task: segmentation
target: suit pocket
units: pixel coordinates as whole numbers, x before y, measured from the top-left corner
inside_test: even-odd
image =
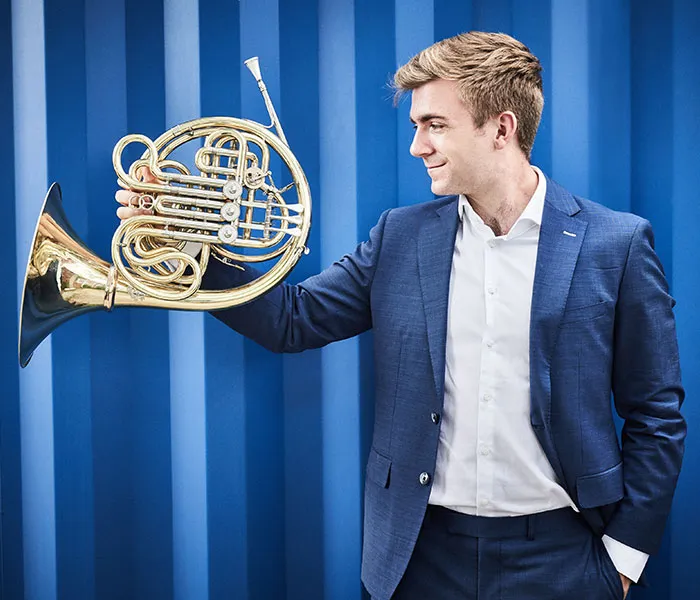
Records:
[[[623,584],[618,571],[601,538],[595,538],[593,541],[596,546],[600,561],[601,578],[606,585],[607,590],[612,593],[613,600],[623,600],[625,595]]]
[[[369,454],[366,471],[367,479],[384,488],[388,488],[390,479],[391,461],[390,459],[385,457],[372,448]]]
[[[597,474],[582,476],[578,477],[576,483],[579,507],[585,509],[611,504],[621,500],[624,494],[622,461],[616,465]]]
[[[565,311],[562,317],[561,324],[562,325],[569,323],[590,320],[600,317],[606,314],[608,307],[612,304],[608,301],[602,301],[594,304],[570,308]]]

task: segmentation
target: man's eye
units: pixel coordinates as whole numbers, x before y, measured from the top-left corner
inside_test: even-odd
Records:
[[[444,124],[438,123],[431,123],[430,125],[430,129],[433,131],[441,131],[443,128],[444,130]]]

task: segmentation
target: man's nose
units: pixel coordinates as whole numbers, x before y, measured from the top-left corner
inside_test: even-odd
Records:
[[[410,154],[415,157],[423,157],[430,154],[432,152],[432,148],[426,139],[425,134],[418,129],[416,129],[409,150]]]

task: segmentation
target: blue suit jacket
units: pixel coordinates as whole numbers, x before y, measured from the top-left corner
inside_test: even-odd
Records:
[[[619,213],[576,197],[548,179],[533,290],[530,345],[531,425],[559,480],[598,535],[605,533],[630,546],[651,554],[658,549],[682,460],[685,424],[679,410],[683,399],[671,296],[653,245],[650,223],[634,215]],[[365,243],[318,275],[295,286],[282,285],[246,306],[216,313],[216,317],[271,350],[294,353],[374,329],[376,403],[373,441],[366,472],[362,581],[375,598],[389,598],[403,574],[417,538],[431,490],[419,481],[419,474],[434,471],[439,433],[430,413],[442,411],[449,279],[458,218],[458,198],[450,197],[385,212]],[[239,271],[216,266],[207,273],[208,287],[227,287],[240,283]],[[611,392],[624,423],[621,439],[617,437],[610,400]]]

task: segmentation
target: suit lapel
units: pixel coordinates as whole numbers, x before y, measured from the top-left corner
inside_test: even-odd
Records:
[[[587,227],[587,222],[573,217],[580,209],[572,195],[548,178],[533,287],[530,334],[530,366],[532,397],[531,414],[533,426],[541,427],[549,423],[551,410],[551,396],[546,382],[549,378],[549,368],[559,323],[563,315],[574,271]],[[441,403],[444,392],[445,358],[450,276],[455,240],[459,221],[457,213],[458,201],[456,196],[453,201],[439,208],[426,219],[418,237],[418,257],[419,277],[426,321],[428,344],[437,397]]]
[[[587,222],[573,217],[581,209],[572,196],[548,178],[546,196],[539,241],[531,308],[530,344],[531,414],[533,426],[540,427],[549,425],[551,410],[551,394],[549,388],[549,369],[559,324],[563,315],[574,272],[587,228]]]
[[[427,219],[420,231],[418,241],[418,255],[419,277],[426,320],[428,343],[434,378],[434,382],[438,400],[442,404],[445,372],[446,338],[449,292],[449,284],[454,246],[458,222],[458,200],[456,196],[453,201],[439,208]]]

